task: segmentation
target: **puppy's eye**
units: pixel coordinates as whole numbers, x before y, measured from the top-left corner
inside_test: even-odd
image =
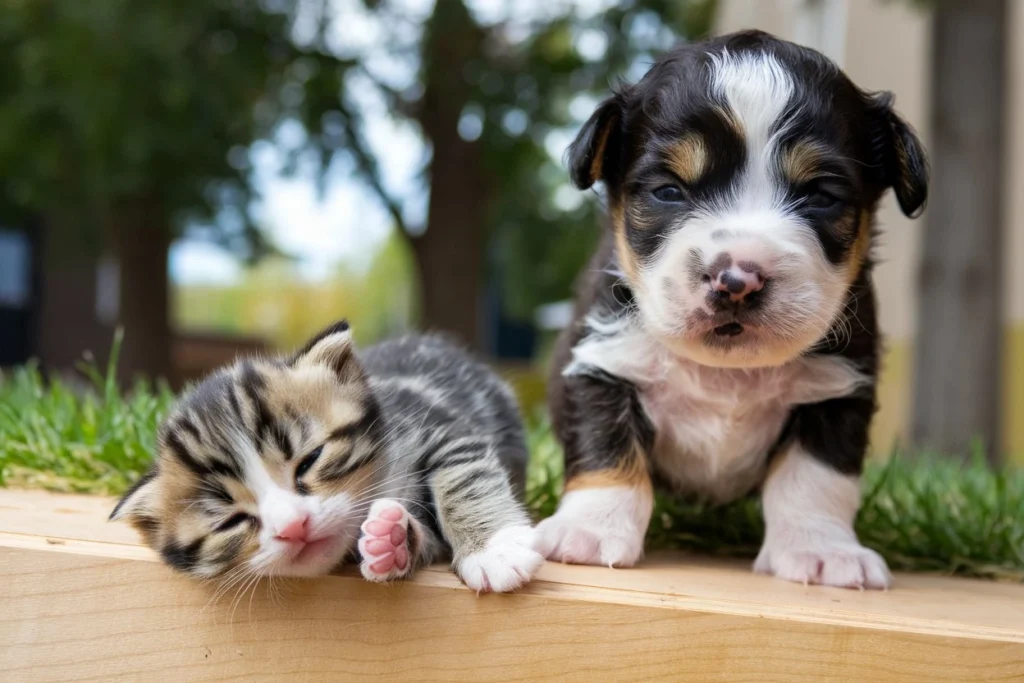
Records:
[[[310,470],[317,460],[321,455],[323,450],[323,446],[319,446],[301,460],[295,471],[295,478],[299,479]]]
[[[659,201],[663,202],[676,203],[684,201],[685,195],[680,187],[673,185],[665,185],[655,189],[652,193],[653,197]]]
[[[226,520],[213,529],[216,532],[223,532],[239,526],[246,523],[253,522],[258,523],[258,520],[250,514],[240,512],[231,516]]]
[[[814,183],[807,187],[803,203],[805,207],[813,209],[827,209],[832,208],[843,202],[840,190],[830,184],[820,183]]]

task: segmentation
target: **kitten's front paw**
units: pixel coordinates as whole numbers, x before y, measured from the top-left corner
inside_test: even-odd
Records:
[[[478,592],[505,592],[514,590],[529,582],[544,562],[544,557],[534,549],[536,533],[530,526],[513,526],[499,530],[486,544],[483,549],[468,555],[457,564],[456,571],[459,576],[468,587]]]
[[[543,520],[537,527],[539,538],[537,549],[548,559],[565,563],[593,565],[612,567],[631,567],[638,562],[643,553],[644,533],[635,529],[612,525],[600,526],[582,519],[556,513],[553,517]]]
[[[410,573],[413,564],[410,551],[409,526],[415,522],[401,503],[388,499],[376,500],[371,506],[368,516],[361,527],[363,534],[358,543],[358,548],[362,558],[360,565],[361,573],[367,581],[382,582],[405,577]]]
[[[878,553],[859,544],[855,539],[837,538],[818,532],[808,532],[793,531],[772,536],[767,538],[754,564],[754,571],[805,584],[817,584],[848,588],[887,589],[891,583],[891,575],[884,560]]]

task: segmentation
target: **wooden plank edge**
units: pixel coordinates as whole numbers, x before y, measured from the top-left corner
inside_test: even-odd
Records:
[[[926,636],[1024,644],[1024,630],[961,624],[955,622],[874,614],[867,616],[860,613],[838,609],[825,610],[805,607],[773,604],[769,607],[748,602],[674,593],[654,593],[640,590],[569,584],[539,578],[518,592],[516,596],[531,596],[557,601],[579,601],[589,603],[687,611],[702,614],[820,625],[852,629],[864,629],[914,634]],[[89,556],[93,557],[157,563],[159,559],[149,548],[137,545],[64,538],[54,535],[41,536],[0,531],[0,555],[7,549]],[[437,565],[423,569],[407,582],[426,588],[471,593],[446,566]],[[322,581],[348,581],[366,584],[352,567],[338,575],[326,578]],[[168,569],[168,579],[174,581],[189,580],[173,575]]]
[[[526,591],[518,595],[477,596],[452,584],[428,585],[415,581],[380,587],[346,576],[296,583],[286,601],[276,602],[263,593],[237,605],[240,623],[230,605],[209,602],[209,592],[196,582],[170,579],[169,570],[154,562],[61,551],[61,545],[48,544],[48,549],[0,548],[0,579],[7,591],[0,594],[0,666],[5,682],[65,680],[167,680],[222,681],[293,680],[582,681],[605,680],[908,680],[957,681],[1011,680],[1024,675],[1024,645],[1014,643],[712,613],[653,605],[606,602]]]

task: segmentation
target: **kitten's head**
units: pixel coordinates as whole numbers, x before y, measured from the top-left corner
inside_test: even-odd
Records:
[[[338,565],[354,545],[378,476],[384,434],[379,409],[368,389],[365,375],[354,356],[348,324],[342,321],[323,331],[292,357],[276,360],[244,359],[204,380],[186,395],[160,428],[158,453],[152,470],[138,481],[113,510],[111,520],[126,520],[140,531],[148,544],[173,568],[203,578],[236,571],[279,576],[306,576],[327,573]]]

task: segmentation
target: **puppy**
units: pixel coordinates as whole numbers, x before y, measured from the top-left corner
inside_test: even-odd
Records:
[[[582,189],[604,183],[611,228],[579,285],[574,321],[561,338],[555,356],[550,399],[555,429],[565,451],[566,487],[558,512],[540,525],[540,549],[550,560],[627,567],[639,561],[652,509],[653,485],[723,503],[761,489],[767,534],[753,569],[793,581],[849,587],[886,588],[891,578],[883,558],[859,544],[852,525],[860,502],[859,481],[875,399],[879,344],[871,259],[876,208],[885,190],[892,188],[904,214],[915,217],[923,208],[927,190],[927,159],[913,130],[892,110],[893,95],[861,91],[824,55],[760,32],[742,32],[675,49],[659,60],[638,84],[625,87],[601,104],[567,152],[574,184]]]

